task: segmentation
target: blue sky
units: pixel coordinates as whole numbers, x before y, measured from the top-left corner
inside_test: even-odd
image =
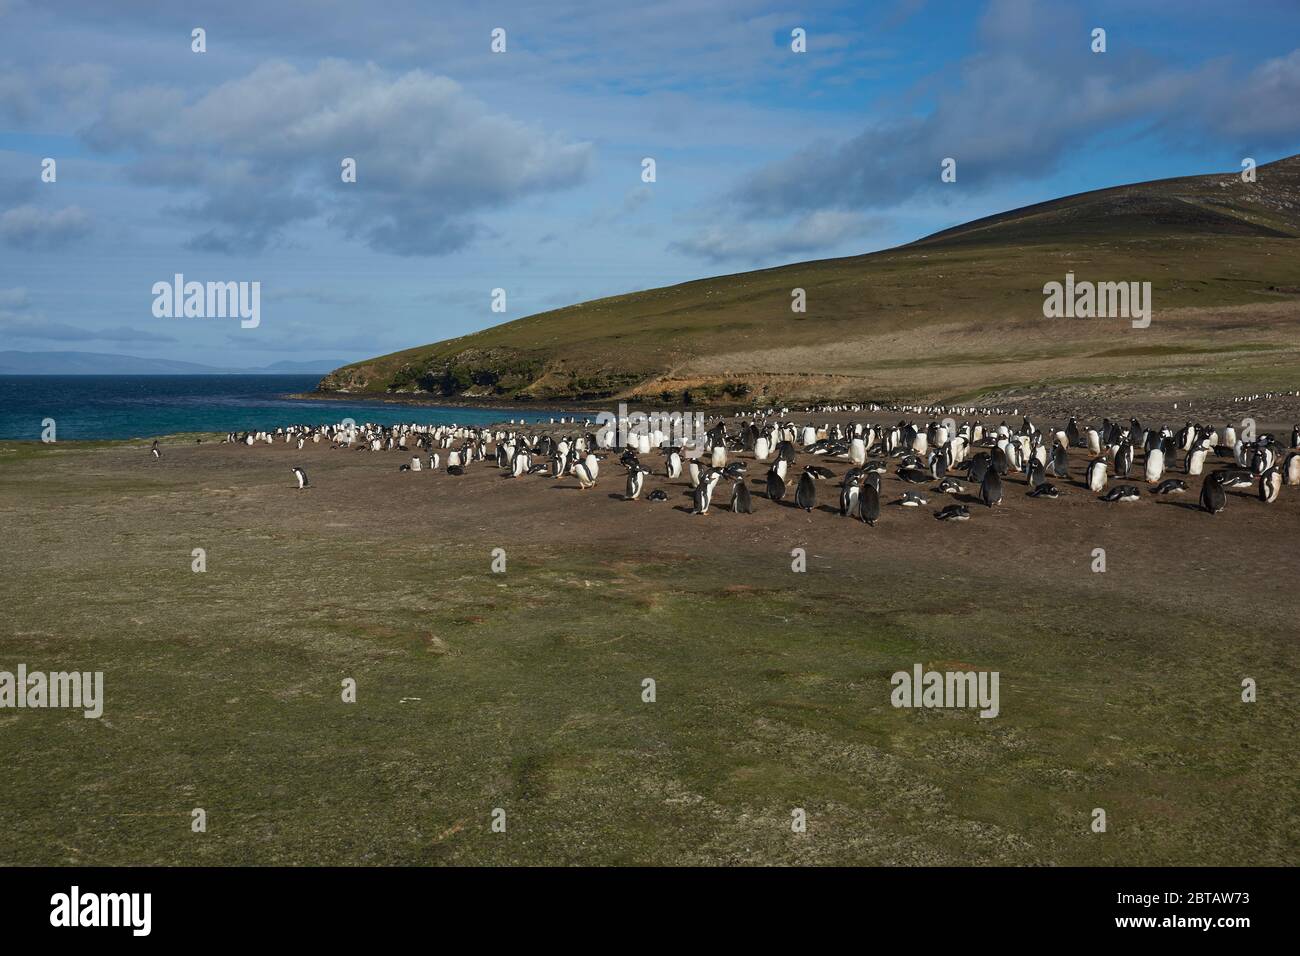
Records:
[[[444,4],[413,0],[366,4],[330,0],[204,3],[0,0],[0,348],[114,352],[247,367],[283,360],[356,359],[457,335],[576,301],[723,273],[886,248],[985,214],[1114,183],[1235,169],[1247,155],[1262,163],[1300,151],[1300,2],[1260,0],[1244,7],[1192,0],[1102,2],[890,0],[847,4],[668,0],[640,5],[599,2]],[[226,319],[155,319],[151,287],[179,272],[189,280],[261,282],[261,324],[252,330]],[[957,183],[940,183],[939,162],[957,159]],[[340,182],[342,157],[357,159],[357,183]],[[57,182],[41,182],[42,158],[57,159]],[[1092,28],[1106,29],[1106,53],[1090,52]],[[506,289],[506,313],[490,311],[492,289]],[[807,31],[807,53],[791,51],[792,29]],[[506,53],[491,53],[490,32],[506,30]],[[642,158],[655,158],[657,181],[642,183]],[[207,53],[191,51],[193,28],[206,30]]]

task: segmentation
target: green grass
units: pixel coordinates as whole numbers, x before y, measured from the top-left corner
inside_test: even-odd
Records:
[[[1294,862],[1295,708],[1236,703],[1236,687],[1247,670],[1274,696],[1291,685],[1294,659],[1269,642],[1244,650],[1191,588],[1134,589],[1087,574],[1029,587],[1025,562],[975,562],[955,556],[845,562],[813,555],[807,575],[792,576],[782,551],[767,559],[721,552],[643,555],[633,541],[601,554],[529,540],[512,544],[507,575],[488,573],[489,538],[445,542],[424,528],[309,527],[222,502],[164,476],[117,477],[71,496],[75,472],[51,456],[0,460],[6,541],[0,666],[105,671],[107,704],[102,721],[65,711],[0,711],[0,864],[618,864],[649,863],[986,864],[1236,864]],[[912,664],[1000,670],[1002,716],[988,721],[966,712],[896,710],[889,706],[889,674]],[[1289,627],[1286,609],[1253,609],[1249,629],[1260,636]],[[1106,807],[1112,832],[1089,833],[1091,807]],[[791,807],[809,811],[809,834],[790,833]],[[208,573],[190,572],[190,549],[208,547]],[[191,808],[208,810],[209,833],[189,832]],[[507,833],[490,832],[493,807],[506,809]],[[358,703],[340,700],[340,681],[357,680]],[[657,681],[657,703],[640,701],[644,677]]]

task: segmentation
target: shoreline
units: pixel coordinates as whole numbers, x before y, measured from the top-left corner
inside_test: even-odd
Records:
[[[285,399],[330,402],[387,405],[408,405],[414,407],[429,407],[451,409],[462,408],[499,409],[526,412],[530,410],[581,413],[594,413],[607,410],[584,402],[574,403],[564,403],[547,400],[527,403],[509,402],[486,397],[466,400],[426,397],[421,395],[348,393],[344,392],[334,393],[309,392],[305,393],[291,393],[281,396]]]

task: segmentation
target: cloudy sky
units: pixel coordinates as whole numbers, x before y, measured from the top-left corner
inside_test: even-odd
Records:
[[[1300,2],[969,0],[888,0],[842,4],[715,0],[488,2],[268,0],[203,3],[84,0],[0,0],[0,349],[102,351],[249,367],[281,360],[354,359],[453,336],[576,301],[722,273],[885,248],[981,215],[1118,182],[1236,169],[1246,155],[1262,163],[1300,151]],[[261,326],[242,330],[237,321],[154,318],[152,286],[178,273],[190,280],[261,282]],[[942,158],[957,159],[957,183],[940,183]],[[506,314],[491,312],[492,289],[506,289]],[[341,181],[343,157],[356,159],[357,182]],[[1091,52],[1093,28],[1106,29],[1106,53]],[[42,182],[42,159],[57,160],[57,181]],[[806,30],[806,53],[792,51],[792,30]],[[206,31],[206,53],[191,51],[194,28]],[[656,182],[642,182],[643,158],[655,159]],[[495,28],[505,30],[505,53],[491,51]]]

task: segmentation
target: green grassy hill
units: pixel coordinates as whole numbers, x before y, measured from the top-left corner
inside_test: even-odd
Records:
[[[1229,173],[1139,183],[1080,194],[981,219],[892,250],[711,278],[587,302],[511,321],[476,333],[359,362],[334,371],[319,384],[320,392],[420,393],[465,399],[564,401],[618,397],[644,401],[741,403],[824,398],[950,398],[1010,386],[1136,380],[1211,389],[1300,387],[1300,155],[1259,167],[1255,184]],[[1151,281],[1155,313],[1150,328],[1135,329],[1124,319],[1045,319],[1042,312],[1044,282],[1062,280],[1069,270],[1081,281]],[[807,313],[791,312],[794,288],[806,290]]]

